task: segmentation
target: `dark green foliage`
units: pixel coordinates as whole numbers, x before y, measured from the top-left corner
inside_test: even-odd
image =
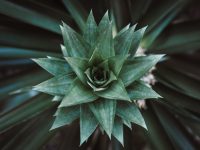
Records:
[[[58,1],[52,0],[0,0],[0,7],[0,106],[0,149],[54,149],[65,150],[88,149],[103,150],[112,149],[116,150],[121,149],[131,150],[135,149],[139,150],[148,147],[159,150],[187,149],[199,149],[199,145],[200,101],[199,103],[200,75],[199,69],[200,59],[199,46],[200,41],[199,12],[200,4],[198,0],[169,0],[165,1],[153,0],[98,0],[94,1],[90,0],[62,0]],[[76,32],[87,37],[87,35],[96,36],[97,27],[87,29],[95,32],[84,32],[87,24],[91,24],[93,18],[86,20],[92,8],[95,20],[99,22],[105,11],[109,9],[109,17],[114,19],[115,30],[122,32],[120,36],[115,37],[114,46],[118,47],[118,41],[122,41],[121,37],[126,37],[129,33],[131,37],[124,40],[119,49],[127,49],[130,47],[130,57],[134,55],[138,46],[134,44],[130,46],[129,39],[131,38],[132,31],[126,32],[121,31],[128,24],[135,25],[137,22],[136,32],[138,35],[134,38],[137,43],[137,36],[141,37],[143,30],[148,26],[147,31],[142,41],[142,45],[147,53],[167,54],[164,60],[157,65],[156,69],[153,73],[158,82],[152,88],[164,98],[162,100],[154,101],[146,101],[147,109],[142,111],[148,132],[134,124],[133,131],[129,130],[126,126],[130,126],[130,122],[124,121],[125,126],[122,127],[122,122],[118,116],[114,119],[113,135],[118,139],[112,138],[111,142],[106,135],[101,135],[100,129],[93,131],[96,127],[96,121],[90,111],[87,107],[82,107],[80,111],[85,112],[80,118],[91,118],[93,124],[89,124],[85,119],[80,119],[81,127],[88,126],[87,129],[81,128],[80,132],[95,132],[88,140],[86,144],[83,142],[89,135],[82,137],[82,147],[79,147],[80,142],[79,138],[80,134],[78,121],[54,131],[49,131],[54,120],[53,116],[60,101],[63,97],[62,92],[60,96],[54,97],[54,102],[51,101],[52,97],[31,91],[31,87],[40,83],[52,77],[29,59],[33,58],[43,58],[47,56],[56,62],[57,61],[68,71],[68,66],[59,59],[62,57],[60,45],[62,41],[61,31],[58,25],[62,24],[61,20],[70,26]],[[141,83],[135,83],[136,94],[129,90],[130,95],[137,99],[141,89],[145,89],[150,93],[155,94]],[[124,149],[116,140],[122,141],[122,131],[124,132]],[[79,111],[73,106],[71,107],[78,113],[68,120],[72,120],[79,116]],[[94,38],[85,38],[90,45],[94,45]],[[55,75],[57,71],[52,67],[49,72]],[[83,42],[81,47],[88,47]],[[95,112],[96,106],[91,106]],[[62,50],[64,53],[65,49],[62,44]],[[70,56],[66,52],[65,57]],[[61,74],[59,78],[65,78]],[[55,61],[54,57],[59,58]],[[104,108],[103,103],[100,107]],[[80,36],[73,35],[77,38]],[[71,78],[75,77],[74,73]],[[92,55],[88,53],[85,55]]]

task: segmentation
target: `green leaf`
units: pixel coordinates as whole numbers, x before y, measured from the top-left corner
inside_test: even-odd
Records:
[[[0,50],[0,58],[21,58],[19,59],[24,58],[40,58],[48,56],[46,55],[50,56],[54,56],[57,57],[61,56],[60,54],[48,52],[49,51],[41,51],[29,49],[18,48],[10,47],[1,47]]]
[[[136,57],[132,59],[127,60],[122,69],[120,75],[119,75],[123,82],[125,86],[127,86],[131,84],[134,81],[140,78],[152,68],[163,56],[164,55],[148,55],[150,56],[146,56]]]
[[[130,57],[133,57],[138,49],[139,46],[142,39],[147,28],[147,27],[148,26],[144,27],[134,32],[133,36],[133,40],[131,44],[130,53]]]
[[[72,71],[70,67],[65,60],[60,59],[56,58],[57,59],[53,58],[52,59],[46,58],[40,58],[36,59],[31,59],[34,61],[39,65],[50,73],[55,76],[57,75],[61,75],[71,73]]]
[[[127,25],[119,31],[115,37],[116,39],[116,36],[122,36],[120,35],[127,31],[130,27],[130,23]]]
[[[88,66],[88,60],[83,58],[67,57],[65,57],[65,58],[69,64],[80,80],[84,83],[86,83],[85,75],[84,73]]]
[[[101,32],[101,33],[99,37],[95,46],[95,48],[97,51],[98,49],[104,59],[108,58],[115,55],[114,46],[112,32],[112,23],[109,23],[109,24],[105,30]]]
[[[126,55],[128,54],[131,47],[132,42],[135,37],[134,36],[134,32],[136,25],[133,26],[125,31],[118,35],[114,38],[114,46],[116,54],[121,55]]]
[[[45,95],[39,95],[34,97],[28,102],[23,104],[19,107],[17,107],[4,115],[3,114],[0,118],[0,133],[5,131],[12,127],[17,125],[27,120],[36,116],[45,111],[54,105],[51,100],[49,96]]]
[[[151,8],[148,12],[142,19],[140,23],[140,26],[144,26],[148,24],[148,29],[142,42],[142,45],[147,48],[152,44],[159,35],[166,27],[177,15],[190,1],[188,0],[179,0],[175,1],[173,0],[170,0],[166,1],[160,1],[156,3],[153,4]],[[158,8],[159,9],[154,9],[154,8]]]
[[[171,142],[171,138],[167,136],[166,132],[163,129],[163,127],[158,119],[157,115],[152,109],[151,105],[148,105],[148,109],[144,110],[143,112],[143,116],[146,122],[147,128],[148,126],[149,139],[150,141],[157,150],[165,150],[174,149],[173,143]],[[158,141],[159,138],[159,143]]]
[[[108,10],[104,15],[100,22],[98,26],[98,30],[99,34],[101,34],[106,30],[107,30],[108,27],[110,23],[108,12]]]
[[[124,125],[125,125],[130,129],[132,129],[132,125],[131,122],[123,119],[122,122],[123,120]]]
[[[157,98],[161,98],[161,96],[155,92],[152,88],[146,85],[145,84],[144,82],[140,81],[135,81],[134,83],[129,86],[128,85],[127,91],[129,96],[131,100],[140,100],[144,99]]]
[[[188,132],[183,132],[180,127],[181,125],[180,123],[174,115],[163,106],[159,104],[154,103],[153,108],[158,117],[159,120],[165,131],[170,138],[173,142],[176,147],[176,149],[191,150],[192,150],[196,149],[194,145],[191,141],[191,140],[188,136]],[[184,142],[184,146],[183,144]]]
[[[54,102],[60,102],[61,101],[63,97],[61,96],[54,96],[52,100]]]
[[[49,76],[46,72],[42,71],[31,71],[27,72],[25,73],[27,74],[19,74],[19,76],[16,76],[12,78],[2,79],[2,81],[0,83],[0,93],[1,99],[2,99],[10,93],[14,91],[18,90],[25,87],[32,87],[32,86],[41,82],[49,78]]]
[[[130,101],[130,99],[124,86],[123,82],[119,79],[118,80],[113,82],[111,86],[106,89],[107,90],[99,91],[95,92],[98,96],[109,99],[114,99],[119,100]]]
[[[80,116],[80,106],[72,106],[74,107],[70,107],[58,108],[56,114],[56,118],[50,130],[51,130],[61,127],[65,125],[69,125],[70,124]]]
[[[93,92],[91,89],[89,89],[82,84],[80,80],[76,78],[72,84],[71,88],[67,94],[66,94],[61,103],[59,106],[60,107],[64,107],[76,105],[80,104],[85,103],[91,102],[97,99],[98,98]]]
[[[103,60],[103,58],[99,50],[97,49],[95,49],[92,54],[90,59],[89,60],[89,65],[92,65],[90,66],[95,65],[96,65],[102,62]]]
[[[200,24],[200,21],[188,21],[186,22],[178,23],[174,25],[169,26],[167,30],[168,31],[163,32],[150,47],[149,46],[148,52],[159,53],[162,51],[164,53],[170,54],[173,53],[190,51],[197,50],[200,46],[199,45],[200,38],[199,36],[200,32],[199,28]]]
[[[62,1],[64,5],[70,13],[74,20],[81,30],[82,31],[84,31],[86,26],[85,21],[86,23],[86,18],[87,14],[86,10],[83,8],[79,1],[75,0],[62,0]]]
[[[4,26],[1,26],[0,31],[0,43],[1,45],[13,47],[20,48],[34,49],[40,51],[40,52],[44,51],[59,52],[57,51],[59,48],[59,44],[62,42],[60,41],[62,40],[58,39],[58,35],[53,34],[48,32],[42,32],[42,35],[41,32],[34,32],[31,30],[30,29],[28,30],[25,28],[24,27],[22,31],[21,28],[13,28],[13,26],[9,27],[8,24]],[[48,53],[45,55],[46,56]]]
[[[80,137],[81,135],[80,140],[81,138],[80,143],[80,145],[84,143],[83,142],[87,140],[92,133],[93,133],[96,128],[98,124],[98,122],[93,114],[87,105],[81,105],[80,114]]]
[[[123,129],[123,123],[121,119],[119,118],[115,118],[113,129],[112,133],[115,138],[123,145],[124,145]]]
[[[66,47],[65,46],[61,44],[60,46],[61,48],[62,53],[64,57],[69,57],[70,55],[66,49]]]
[[[90,48],[89,44],[76,32],[73,29],[63,22],[63,26],[60,26],[62,32],[64,43],[64,45],[70,57],[72,56],[73,57],[82,57],[87,58]]]
[[[87,20],[86,25],[86,30],[85,28],[83,36],[85,40],[89,43],[92,48],[96,42],[96,41],[98,34],[98,28],[94,18],[93,13],[91,10]]]
[[[116,102],[115,100],[103,99],[99,99],[99,100],[93,103],[89,104],[91,110],[95,116],[97,120],[98,120],[102,127],[111,139],[111,135],[113,127],[115,115],[116,107]]]
[[[66,95],[70,89],[71,87],[71,85],[75,77],[74,78],[74,74],[70,74],[68,75],[62,75],[56,76],[35,86],[34,87],[33,89],[39,91],[53,95]]]
[[[22,124],[21,128],[18,128],[18,132],[14,131],[12,137],[7,141],[5,146],[4,147],[0,147],[4,150],[9,150],[13,149],[18,150],[26,149],[31,150],[39,149],[51,138],[55,135],[55,132],[49,132],[49,129],[52,123],[53,118],[52,117],[52,110],[49,110],[44,113],[40,114],[40,116],[34,119],[26,123],[28,124]],[[12,130],[11,131],[12,133]]]
[[[127,103],[122,102],[124,103],[119,103],[118,102],[116,111],[118,116],[125,120],[132,122],[141,126],[146,129],[147,129],[146,126],[145,122],[141,113],[137,107],[134,103],[130,103],[126,102]]]
[[[199,100],[200,94],[199,92],[200,88],[199,80],[195,80],[194,78],[188,76],[173,69],[167,67],[163,65],[162,66],[158,66],[159,70],[159,72],[165,79],[170,81],[177,87],[179,87],[176,90],[191,97],[196,98],[198,100]]]
[[[45,14],[40,14],[38,10],[38,12],[32,9],[29,9],[16,4],[13,2],[5,1],[1,1],[0,4],[0,11],[1,13],[6,15],[24,22],[41,28],[51,31],[55,33],[60,33],[59,26],[58,26],[60,22],[59,21],[52,18],[48,16],[43,15]]]
[[[116,76],[118,76],[126,59],[128,56],[129,55],[118,55],[108,58],[109,66],[110,68]]]

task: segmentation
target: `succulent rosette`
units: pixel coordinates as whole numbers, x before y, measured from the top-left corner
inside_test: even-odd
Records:
[[[123,144],[123,123],[131,129],[131,123],[134,123],[146,128],[145,122],[139,109],[135,102],[137,100],[141,100],[153,98],[157,98],[161,97],[140,79],[161,59],[162,55],[134,56],[145,31],[146,27],[140,29],[135,31],[136,25],[131,27],[127,26],[114,36],[113,33],[113,24],[109,17],[107,12],[98,25],[98,27],[91,12],[87,20],[84,33],[80,34],[64,23],[61,27],[64,43],[61,47],[63,55],[63,58],[56,58],[52,57],[32,59],[38,64],[54,76],[54,77],[34,87],[34,90],[40,91],[55,96],[52,101],[57,101],[59,104],[55,116],[55,120],[51,129],[55,129],[62,126],[67,125],[80,118],[80,144],[87,140],[98,126],[103,131],[111,138],[112,135]]]

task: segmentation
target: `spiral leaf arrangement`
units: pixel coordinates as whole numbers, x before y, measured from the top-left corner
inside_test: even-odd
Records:
[[[113,36],[113,24],[109,17],[107,12],[97,26],[94,18],[92,12],[91,12],[87,20],[85,30],[82,35],[79,34],[66,24],[62,23],[61,29],[64,41],[64,45],[61,45],[61,49],[63,54],[63,58],[48,57],[46,58],[32,59],[38,64],[54,76],[54,77],[35,86],[34,90],[40,91],[54,96],[53,101],[58,101],[59,105],[55,114],[55,120],[51,129],[55,129],[64,125],[68,125],[80,117],[80,144],[86,141],[98,126],[103,132],[104,130],[110,139],[112,134],[123,146],[123,123],[131,129],[131,123],[134,123],[146,128],[145,122],[138,107],[134,102],[136,100],[140,100],[152,98],[157,98],[161,97],[140,79],[161,59],[163,55],[134,56],[145,31],[146,27],[140,29],[136,31],[135,30],[136,25],[129,27],[129,24],[121,30],[117,35]]]

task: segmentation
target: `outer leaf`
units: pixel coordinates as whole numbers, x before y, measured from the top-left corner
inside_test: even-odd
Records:
[[[81,135],[80,145],[89,138],[89,136],[93,133],[96,128],[98,124],[98,123],[92,112],[90,110],[88,106],[86,105],[81,105],[80,116],[80,137]]]
[[[146,47],[149,47],[155,40],[158,36],[166,27],[177,15],[184,7],[184,6],[188,4],[189,0],[175,0],[177,1],[171,0],[167,0],[169,1],[159,1],[156,3],[154,3],[148,12],[147,15],[144,16],[139,24],[143,26],[148,24],[149,25],[147,33],[144,38],[142,45]],[[159,9],[154,9],[157,8]]]
[[[95,45],[95,49],[99,50],[103,58],[105,59],[107,58],[115,55],[114,46],[112,32],[112,24],[111,22],[103,32],[102,30],[102,33],[100,35],[98,41],[97,39],[97,44]]]
[[[96,100],[98,98],[93,92],[91,89],[89,89],[82,84],[80,80],[76,78],[72,84],[70,91],[66,95],[63,99],[60,105],[58,106],[61,107],[65,107],[79,104],[86,103]]]
[[[93,47],[96,41],[98,34],[98,28],[93,15],[93,12],[91,11],[88,17],[86,25],[86,29],[83,31],[85,31],[83,35],[83,36],[90,45],[92,47]]]
[[[114,100],[103,99],[99,99],[97,102],[89,104],[90,108],[94,114],[96,118],[99,122],[103,128],[110,138],[111,138],[111,135],[113,127],[114,120],[115,116],[116,106],[116,101]]]
[[[121,119],[119,118],[115,118],[115,120],[112,133],[115,138],[123,145],[124,145],[123,129],[123,123]]]
[[[85,24],[87,12],[86,11],[77,0],[62,0],[62,1],[64,5],[70,13],[73,18],[74,19],[76,23],[83,32],[85,29],[86,24]]]
[[[110,68],[114,73],[117,77],[120,72],[125,61],[128,56],[129,55],[122,56],[124,55],[115,55],[117,56],[110,57],[108,60]]]
[[[74,79],[74,75],[72,74],[68,74],[70,75],[62,75],[56,76],[44,82],[40,83],[40,84],[35,86],[34,89],[35,90],[39,91],[53,95],[66,95],[70,89],[72,83]]]
[[[73,71],[71,69],[70,67],[65,60],[60,59],[56,59],[52,58],[54,59],[44,58],[40,58],[38,59],[33,59],[33,61],[34,61],[43,68],[53,75],[56,76],[56,75],[67,74]]]
[[[0,50],[0,57],[3,58],[21,58],[19,59],[24,58],[34,58],[32,57],[37,58],[46,57],[48,54],[48,56],[52,56],[59,57],[60,55],[56,53],[52,53],[47,51],[41,51],[29,49],[18,48],[8,47],[1,47]]]
[[[90,49],[90,47],[86,41],[77,33],[70,27],[67,24],[63,23],[63,26],[60,26],[62,33],[64,41],[64,44],[69,55],[73,57],[87,57]]]
[[[56,33],[60,33],[58,25],[59,25],[59,21],[49,17],[50,16],[44,16],[44,15],[27,8],[23,7],[11,2],[2,0],[4,1],[0,1],[0,12],[6,15],[22,21],[29,24],[43,28]]]
[[[131,100],[139,100],[153,98],[158,98],[162,97],[158,94],[151,88],[146,85],[141,81],[135,81],[134,83],[130,85],[127,89],[128,94]]]
[[[74,106],[76,107],[71,107],[59,108],[56,113],[56,118],[50,130],[51,130],[61,127],[61,126],[68,125],[78,118],[80,115],[80,106]]]
[[[166,108],[161,105],[155,104],[154,103],[153,108],[157,115],[160,122],[167,134],[173,141],[176,148],[177,149],[188,150],[192,150],[196,149],[194,144],[189,140],[191,139],[187,136],[188,134],[182,131],[180,127],[181,126],[179,120],[178,122],[176,117],[169,112],[171,111],[167,111]]]
[[[87,69],[88,65],[88,61],[87,59],[79,58],[69,57],[65,57],[65,58],[69,64],[80,80],[84,83],[86,83],[84,71]]]
[[[17,109],[14,109],[11,111],[2,116],[1,115],[0,122],[0,133],[5,131],[6,130],[23,122],[24,121],[29,119],[43,112],[53,106],[55,106],[54,105],[49,97],[50,96],[44,95],[40,95],[32,98],[29,102],[24,104],[20,107],[17,107]]]
[[[151,55],[147,56],[137,57],[136,58],[128,60],[124,65],[121,71],[120,75],[119,75],[125,85],[126,86],[130,85],[132,82],[140,78],[150,69],[164,56],[162,55]]]
[[[145,128],[146,129],[147,129],[146,126],[145,122],[142,115],[141,114],[139,110],[135,104],[133,103],[119,103],[118,102],[116,111],[118,116],[125,120],[132,122],[141,126]]]
[[[109,99],[114,99],[121,100],[130,101],[130,99],[124,86],[123,82],[119,79],[118,80],[113,82],[111,86],[105,90],[101,91],[94,92],[99,96],[102,97]]]
[[[21,128],[18,128],[18,132],[15,131],[13,134],[11,139],[8,139],[10,140],[5,143],[7,143],[6,146],[2,147],[0,147],[4,150],[12,150],[10,149],[19,150],[25,149],[27,150],[31,150],[40,149],[46,142],[48,140],[54,135],[55,135],[55,132],[49,132],[49,129],[52,123],[53,118],[52,117],[52,110],[47,110],[47,111],[41,114],[40,115],[40,116],[32,120],[31,120],[26,124],[22,124]]]
[[[122,33],[116,36],[114,40],[114,45],[116,54],[122,55],[126,55],[128,54],[131,47],[132,42],[134,38],[134,31],[136,26],[137,25],[133,26]]]

